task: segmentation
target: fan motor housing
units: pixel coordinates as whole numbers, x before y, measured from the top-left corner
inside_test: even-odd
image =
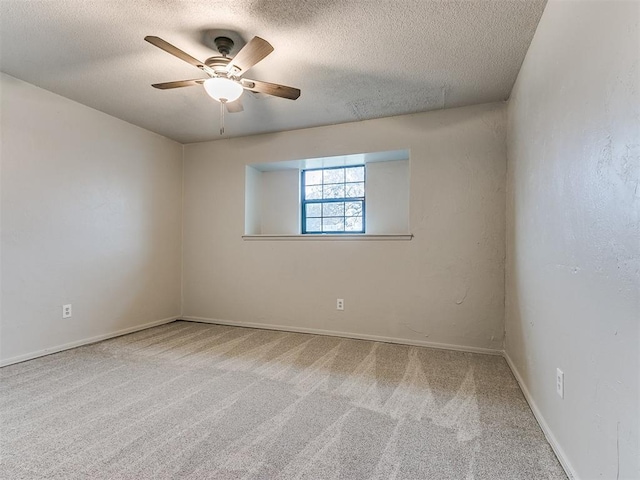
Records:
[[[217,73],[226,76],[227,72],[227,66],[231,60],[228,56],[234,46],[234,41],[225,36],[219,36],[214,39],[216,47],[221,55],[208,58],[204,63],[211,68]]]
[[[229,55],[234,46],[234,41],[229,38],[225,36],[217,36],[214,40],[216,47],[220,53],[222,55],[225,57]]]
[[[227,73],[227,66],[231,60],[230,58],[222,56],[216,56],[208,58],[204,63],[211,68],[217,73]]]

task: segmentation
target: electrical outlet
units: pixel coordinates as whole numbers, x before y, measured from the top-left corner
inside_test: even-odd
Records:
[[[338,310],[343,311],[344,309],[344,299],[337,299],[336,308]]]
[[[557,393],[563,400],[564,396],[564,375],[563,371],[558,368],[557,367],[556,378],[556,387]]]
[[[62,318],[70,318],[72,315],[72,306],[71,304],[67,304],[62,306]]]

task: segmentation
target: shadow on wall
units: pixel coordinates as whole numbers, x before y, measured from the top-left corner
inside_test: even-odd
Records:
[[[528,377],[527,363],[523,360],[527,358],[527,344],[522,326],[523,318],[520,299],[520,286],[521,280],[518,274],[520,270],[518,262],[518,252],[517,248],[518,242],[516,224],[518,219],[515,195],[512,183],[512,174],[508,167],[506,183],[506,221],[505,225],[506,235],[505,290],[505,327],[504,350],[516,364],[519,364],[521,369],[520,373],[525,381]],[[510,351],[515,345],[519,345],[517,351]],[[518,358],[513,357],[517,352]],[[513,163],[508,166],[513,167]]]

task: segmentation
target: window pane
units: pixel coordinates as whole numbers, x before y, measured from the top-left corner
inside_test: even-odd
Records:
[[[305,185],[317,185],[322,184],[322,170],[313,170],[311,171],[306,171],[305,174]]]
[[[312,204],[307,204],[306,207],[306,216],[309,217],[321,217],[322,215],[322,204],[318,203],[314,203]]]
[[[331,217],[344,216],[344,202],[330,202],[322,204],[322,217]]]
[[[305,184],[303,209],[305,217],[305,231],[309,233],[329,233],[354,232],[363,233],[364,226],[365,166],[350,166],[346,167],[311,170],[303,172]],[[345,198],[352,198],[353,200],[344,202]],[[315,203],[306,203],[308,200]]]
[[[346,202],[345,205],[345,215],[349,217],[362,216],[362,202]]]
[[[337,231],[344,231],[344,217],[338,218],[322,218],[322,229],[324,232]]]
[[[362,231],[362,217],[347,217],[345,220],[345,231],[350,231],[355,232]]]
[[[305,186],[305,198],[308,199],[321,199],[322,197],[322,186]]]
[[[344,183],[344,169],[340,168],[338,169],[329,169],[323,171],[324,175],[324,184],[331,183]]]
[[[360,183],[350,183],[346,184],[346,193],[345,198],[358,197],[363,197],[365,193],[364,182]]]
[[[323,185],[323,198],[327,199],[336,198],[344,198],[345,192],[345,184],[337,184],[333,185]]]
[[[321,232],[321,226],[322,226],[320,218],[307,218],[306,221],[306,231],[309,232]]]
[[[360,166],[361,167],[357,167],[347,168],[345,171],[346,182],[359,182],[364,181],[364,167]]]

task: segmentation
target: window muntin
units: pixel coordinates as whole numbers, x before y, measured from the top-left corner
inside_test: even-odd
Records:
[[[365,233],[365,165],[356,166],[323,168],[303,170],[301,174],[302,220],[302,234],[316,234]]]

